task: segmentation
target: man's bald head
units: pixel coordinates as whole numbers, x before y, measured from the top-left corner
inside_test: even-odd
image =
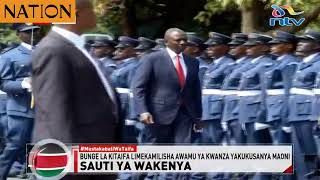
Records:
[[[76,0],[76,9],[78,9],[90,7],[92,6],[92,4],[91,0]]]
[[[176,28],[171,28],[166,31],[164,38],[166,45],[166,46],[178,54],[180,53],[184,50],[186,46],[187,38],[186,34],[183,30]]]
[[[77,20],[76,24],[65,24],[55,25],[68,30],[80,35],[81,34],[96,27],[96,16],[94,12],[93,7],[91,0],[76,0],[76,20]]]
[[[172,28],[168,29],[165,33],[164,40],[167,41],[167,40],[172,34],[177,33],[186,35],[186,33],[182,30],[178,28]]]

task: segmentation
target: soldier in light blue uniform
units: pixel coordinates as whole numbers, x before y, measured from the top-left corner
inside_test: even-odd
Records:
[[[112,59],[114,51],[115,51],[115,46],[118,44],[110,37],[104,37],[98,36],[93,42],[91,45],[91,51],[94,58],[98,60],[99,63],[98,63],[102,69],[105,75],[105,76],[109,77],[116,68],[116,65],[114,60]]]
[[[298,43],[297,53],[304,56],[303,61],[299,65],[293,80],[293,84],[290,92],[289,105],[290,103],[289,116],[289,121],[292,132],[292,143],[294,144],[295,162],[295,173],[298,179],[304,179],[306,174],[312,172],[315,168],[315,161],[317,153],[317,146],[313,134],[313,129],[316,124],[316,120],[312,116],[312,102],[315,98],[313,88],[315,87],[316,77],[320,69],[320,32],[309,30],[305,34],[299,38],[302,40]]]
[[[227,76],[224,81],[222,89],[224,90],[224,108],[222,122],[224,127],[228,129],[228,134],[231,134],[235,144],[245,144],[245,134],[239,122],[239,118],[238,95],[237,97],[238,91],[238,86],[239,86],[242,73],[245,72],[246,64],[250,62],[250,58],[246,54],[247,46],[242,45],[247,41],[248,37],[245,33],[232,33],[232,41],[228,44],[232,47],[229,52],[236,60],[232,73]]]
[[[139,62],[136,56],[136,52],[135,47],[138,47],[139,41],[133,38],[125,36],[120,36],[118,39],[118,44],[116,47],[115,55],[113,58],[117,65],[116,69],[113,72],[110,77],[110,79],[118,94],[119,94],[121,106],[121,112],[125,122],[123,123],[122,134],[122,143],[137,143],[138,130],[135,127],[137,122],[135,117],[131,117],[132,114],[130,106],[130,96],[132,96],[130,89],[133,76],[136,69],[139,63]],[[134,179],[135,173],[119,173],[119,179]]]
[[[199,76],[200,84],[202,85],[205,72],[207,69],[209,65],[206,61],[201,58],[201,56],[203,52],[206,48],[206,45],[205,45],[203,40],[193,33],[187,33],[187,39],[188,37],[187,45],[184,51],[184,53],[198,60],[199,60]]]
[[[6,179],[6,178],[13,163],[18,159],[23,165],[25,158],[25,153],[26,143],[29,143],[31,139],[31,135],[34,121],[34,110],[31,106],[31,54],[33,46],[39,41],[39,26],[31,26],[24,24],[16,24],[15,27],[18,35],[22,42],[19,46],[6,52],[1,55],[2,63],[0,68],[1,72],[0,73],[2,81],[1,86],[1,90],[7,93],[8,98],[7,99],[6,109],[7,113],[7,123],[6,146],[3,152],[0,156],[0,179]]]
[[[274,62],[268,53],[270,49],[268,43],[272,38],[272,37],[265,35],[254,33],[249,33],[249,39],[244,45],[250,46],[247,51],[247,55],[252,58],[251,62],[247,65],[251,68],[243,73],[240,81],[239,90],[238,96],[240,96],[239,107],[239,117],[241,124],[245,126],[245,130],[247,134],[247,143],[272,143],[270,134],[269,133],[268,127],[265,123],[266,119],[266,109],[264,99],[265,97],[262,90],[264,87],[263,81],[264,72],[274,65]]]
[[[7,94],[4,92],[0,90],[0,154],[1,154],[5,146],[5,139],[7,123],[6,105],[7,98]],[[1,54],[2,54],[7,51],[12,49],[15,47],[10,47],[12,48],[7,48],[7,49],[1,52],[0,57],[0,63],[3,64],[5,63],[4,59],[1,58]],[[2,79],[0,82],[1,83],[2,83]],[[0,66],[2,66],[1,64]]]
[[[223,94],[221,93],[221,89],[224,78],[231,72],[231,68],[234,64],[234,60],[230,56],[228,53],[229,49],[228,43],[231,41],[231,37],[215,32],[211,32],[209,35],[209,40],[204,44],[208,45],[207,51],[209,56],[215,60],[211,63],[209,67],[204,76],[203,84],[202,97],[202,108],[203,106],[202,120],[204,124],[203,137],[203,142],[205,143],[222,144],[223,133],[224,133],[221,125],[221,121],[223,109]]]
[[[132,79],[136,68],[138,64],[138,60],[136,57],[136,51],[134,48],[140,43],[136,39],[129,37],[123,36],[118,37],[118,45],[116,46],[117,50],[116,50],[114,58],[113,58],[116,62],[117,66],[111,75],[110,79],[113,85],[116,89],[120,96],[121,106],[121,112],[124,117],[125,121],[125,125],[123,133],[123,139],[124,143],[137,143],[136,138],[135,134],[136,134],[134,126],[136,122],[131,120],[130,115],[129,103],[130,95],[130,88]]]
[[[201,56],[206,48],[207,47],[204,43],[204,41],[193,32],[188,32],[187,35],[187,43],[186,47],[184,51],[184,54],[188,55],[198,60],[199,62],[199,74],[200,85],[202,86],[204,75],[206,70],[208,69],[209,65]],[[192,134],[192,143],[201,143],[202,133],[201,131],[193,131]]]
[[[163,38],[158,38],[154,41],[156,42],[156,46],[150,50],[153,52],[161,50],[166,47],[165,43]]]
[[[149,53],[151,53],[153,48],[157,45],[156,41],[153,40],[145,37],[140,37],[138,38],[139,44],[135,49],[137,52],[137,56],[139,59],[143,56]]]
[[[272,45],[271,49],[271,53],[278,56],[275,62],[276,64],[270,71],[266,72],[264,78],[264,82],[266,85],[266,92],[267,122],[271,125],[275,132],[275,136],[273,138],[273,143],[278,144],[291,143],[291,135],[288,123],[288,104],[289,92],[292,85],[292,80],[296,70],[299,60],[293,53],[295,52],[297,41],[296,35],[281,31],[276,31],[273,40],[268,43]]]
[[[280,31],[276,31],[274,34],[273,40],[268,43],[271,44],[271,53],[278,56],[275,62],[275,66],[269,71],[265,73],[264,79],[263,81],[266,88],[266,92],[267,122],[271,127],[270,129],[273,139],[273,144],[291,144],[291,131],[288,122],[288,114],[289,106],[288,102],[290,89],[292,85],[292,80],[298,65],[299,59],[293,54],[296,50],[297,40],[296,36],[287,32]],[[294,177],[290,175],[291,176],[283,176],[280,178],[287,179],[291,179]]]
[[[248,41],[244,45],[250,46],[247,51],[247,55],[252,58],[251,62],[248,64],[249,68],[242,74],[239,87],[239,119],[245,131],[247,139],[246,138],[247,144],[272,144],[272,139],[268,127],[270,127],[266,123],[266,116],[265,95],[263,89],[265,88],[263,81],[264,77],[264,73],[272,68],[274,64],[274,60],[272,58],[269,53],[270,48],[268,44],[272,37],[266,35],[254,33],[250,33],[248,37]],[[256,174],[253,179],[269,179],[272,178],[268,175],[262,175]]]

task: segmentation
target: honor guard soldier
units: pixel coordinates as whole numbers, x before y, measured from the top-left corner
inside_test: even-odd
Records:
[[[239,87],[239,119],[245,131],[247,139],[246,140],[249,144],[253,143],[258,144],[272,144],[272,139],[269,130],[269,126],[266,122],[266,113],[264,87],[265,89],[263,82],[262,82],[265,72],[271,69],[274,64],[274,61],[269,53],[270,48],[268,43],[273,37],[256,33],[250,33],[248,36],[248,41],[243,45],[250,46],[247,51],[247,55],[252,59],[248,65],[247,71],[242,74]],[[262,175],[256,174],[253,179],[259,179],[272,178],[268,175]]]
[[[115,47],[117,44],[112,38],[111,36],[97,36],[93,41],[93,43],[89,46],[91,46],[91,50],[93,57],[97,59],[102,70],[108,78],[110,76],[112,72],[116,69],[116,65],[112,58],[115,50]]]
[[[244,45],[250,46],[247,51],[247,55],[252,58],[251,62],[247,65],[251,68],[243,73],[240,81],[239,90],[238,96],[240,96],[239,107],[239,118],[242,125],[245,125],[245,129],[247,134],[247,143],[271,143],[271,137],[269,133],[268,127],[265,123],[266,117],[266,110],[264,104],[264,97],[262,93],[263,86],[262,77],[264,76],[264,72],[274,65],[273,61],[269,54],[270,49],[268,43],[272,38],[272,37],[265,35],[254,33],[249,33],[249,39]]]
[[[243,130],[239,121],[239,107],[238,98],[237,93],[238,95],[238,89],[242,73],[246,71],[250,66],[245,66],[252,60],[246,55],[246,51],[248,46],[242,45],[247,41],[248,37],[245,33],[232,33],[232,41],[228,44],[230,45],[230,49],[229,53],[236,59],[234,67],[232,73],[225,78],[222,89],[223,89],[225,97],[224,98],[224,106],[222,122],[226,124],[222,126],[227,126],[229,131],[233,136],[236,144],[244,144],[246,138]]]
[[[136,68],[138,64],[138,60],[136,57],[136,51],[134,48],[138,45],[139,41],[131,37],[123,36],[118,37],[118,44],[116,47],[117,49],[115,53],[114,59],[117,65],[116,69],[112,73],[110,78],[113,84],[120,96],[121,106],[121,110],[125,119],[124,140],[125,143],[135,143],[136,141],[134,125],[135,125],[136,121],[132,121],[130,117],[130,110],[129,106],[130,92],[131,82]]]
[[[30,143],[34,120],[34,110],[31,106],[31,53],[34,45],[37,44],[40,39],[39,27],[25,24],[16,24],[12,27],[17,30],[17,34],[22,42],[18,47],[9,50],[1,55],[2,63],[0,68],[1,72],[0,73],[2,81],[1,84],[1,90],[7,93],[7,102],[6,106],[7,114],[6,146],[3,152],[0,156],[0,179],[6,179],[6,178],[13,163],[20,158],[24,161],[26,152],[25,153],[26,145],[29,141]]]
[[[208,45],[207,51],[209,56],[215,60],[211,63],[209,67],[204,76],[203,84],[202,97],[202,105],[203,109],[202,116],[202,120],[204,124],[203,137],[203,142],[207,143],[211,143],[218,144],[222,143],[223,134],[223,130],[221,125],[221,121],[223,110],[223,95],[221,90],[222,84],[225,78],[231,71],[234,61],[228,53],[229,49],[228,43],[232,40],[229,36],[214,32],[209,33],[209,40],[204,44]]]
[[[320,32],[311,30],[307,30],[304,35],[300,37],[300,41],[297,47],[297,54],[305,56],[299,65],[293,80],[293,84],[290,92],[289,105],[290,103],[289,118],[288,120],[292,129],[292,142],[294,146],[295,158],[295,173],[298,177],[298,179],[304,179],[306,174],[314,170],[315,166],[315,160],[317,153],[317,147],[313,133],[313,129],[316,124],[315,120],[312,116],[312,101],[315,100],[313,89],[315,87],[316,77],[320,69]]]
[[[199,61],[199,76],[200,84],[202,87],[203,79],[204,75],[209,65],[206,61],[201,58],[201,56],[206,48],[205,42],[193,32],[187,32],[187,40],[186,47],[184,50],[184,52],[185,54],[190,56]],[[201,141],[202,134],[201,131],[196,131],[198,132],[193,131],[192,138],[192,142],[195,143],[200,143]]]
[[[138,58],[140,58],[144,55],[149,53],[152,52],[152,48],[153,48],[158,44],[155,41],[145,37],[140,37],[138,38],[139,44],[136,48],[134,49],[138,52],[136,53]]]
[[[164,49],[166,46],[163,38],[159,38],[154,41],[157,43],[155,47],[150,50],[155,51],[156,51]]]
[[[206,44],[205,46],[204,41],[193,33],[187,33],[187,39],[188,37],[187,45],[184,51],[184,53],[198,60],[199,60],[199,77],[200,83],[202,86],[203,78],[205,73],[208,68],[209,64],[204,60],[200,57],[205,49],[206,49]]]
[[[266,89],[266,98],[267,118],[266,122],[271,126],[270,131],[273,139],[273,144],[291,144],[291,131],[288,122],[288,114],[289,106],[288,102],[290,89],[292,85],[292,80],[298,65],[299,60],[294,54],[296,49],[297,41],[297,37],[294,35],[287,32],[280,31],[276,31],[274,34],[273,40],[268,43],[271,45],[271,54],[277,56],[274,67],[270,71],[266,72],[263,81],[265,85]],[[290,179],[294,177],[291,175],[287,175],[282,177],[285,179]]]
[[[264,83],[266,87],[266,94],[267,120],[266,122],[272,126],[275,132],[275,136],[273,138],[273,143],[276,144],[291,143],[291,134],[290,128],[288,124],[288,110],[289,106],[288,104],[289,92],[292,85],[292,80],[296,70],[299,60],[293,53],[295,52],[297,43],[297,39],[295,35],[286,32],[280,31],[275,31],[273,40],[268,43],[271,44],[271,54],[277,55],[276,63],[274,67],[269,71],[265,73],[264,79]]]
[[[139,62],[136,56],[136,52],[135,47],[138,47],[139,41],[133,38],[125,36],[120,36],[118,39],[118,44],[116,48],[115,56],[113,58],[117,65],[116,69],[113,72],[110,77],[112,83],[116,89],[117,93],[119,94],[121,106],[121,112],[125,122],[122,130],[122,139],[123,143],[137,143],[138,132],[135,126],[137,122],[135,116],[133,116],[134,112],[132,112],[133,110],[131,99],[132,94],[130,89],[135,70],[138,66]],[[119,175],[120,179],[130,179],[135,175],[132,173],[120,173]]]

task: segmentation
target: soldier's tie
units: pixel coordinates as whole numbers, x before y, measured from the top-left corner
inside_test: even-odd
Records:
[[[182,66],[180,61],[180,57],[178,54],[176,57],[176,69],[178,76],[180,87],[183,88],[185,84],[185,77]]]

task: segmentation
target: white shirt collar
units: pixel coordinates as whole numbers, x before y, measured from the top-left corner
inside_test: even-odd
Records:
[[[241,62],[245,59],[246,59],[246,57],[242,57],[238,59],[237,58],[236,63],[240,63]]]
[[[251,63],[254,63],[263,57],[261,56],[258,57],[251,60]]]
[[[123,63],[127,62],[134,59],[135,58],[132,57],[122,60]]]
[[[33,49],[33,45],[32,47],[31,45],[24,42],[21,42],[21,46],[22,46],[28,49],[28,50],[32,50]]]
[[[172,50],[170,48],[166,47],[167,52],[168,52],[170,57],[173,59],[175,59],[177,55],[178,54],[176,53]],[[178,53],[179,57],[183,57],[181,52],[180,54],[179,52],[179,55]]]
[[[73,43],[75,45],[79,47],[84,48],[85,43],[84,39],[80,36],[68,30],[55,26],[53,26],[52,28],[52,32],[53,31],[57,33],[65,38],[69,41]]]
[[[320,53],[315,53],[313,54],[312,54],[304,58],[303,57],[303,62],[306,63],[310,61],[316,56]]]
[[[223,56],[213,61],[215,63],[213,64],[217,64],[225,57]]]
[[[166,48],[167,52],[168,52],[172,62],[176,68],[176,62],[177,62],[176,60],[177,54],[169,48],[167,46]],[[185,77],[187,77],[187,67],[185,63],[184,58],[182,53],[179,53],[178,56],[180,57],[180,61]]]

